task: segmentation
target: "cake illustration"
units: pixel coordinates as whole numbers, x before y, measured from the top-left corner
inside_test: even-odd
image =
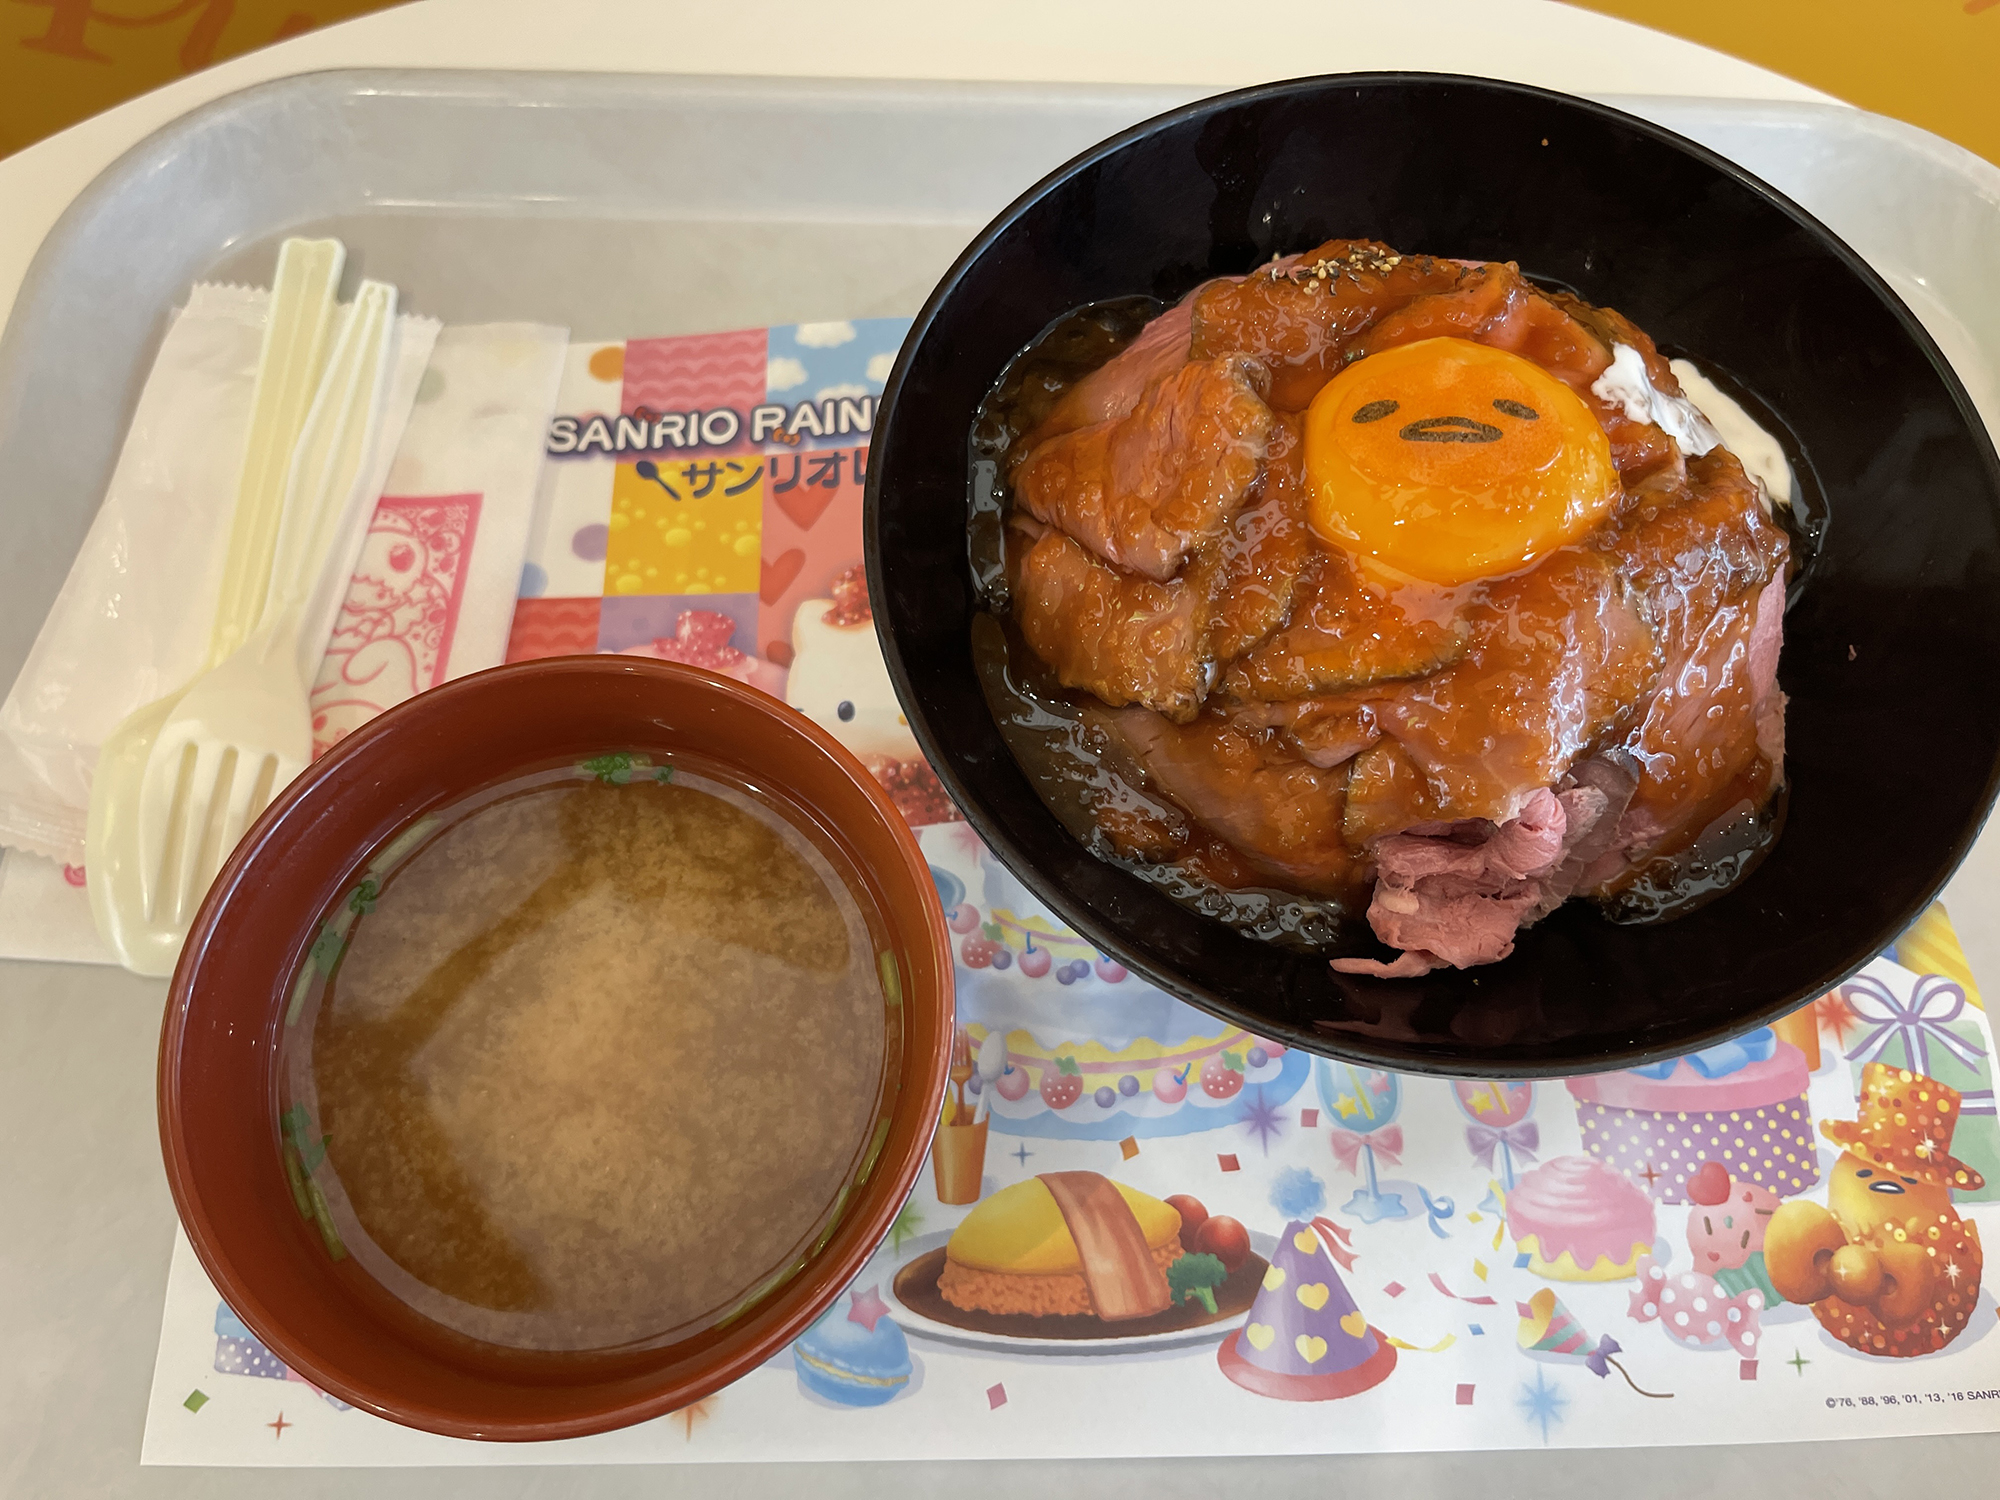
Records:
[[[1289,1401],[1331,1400],[1356,1394],[1384,1381],[1396,1366],[1395,1346],[1367,1323],[1344,1283],[1329,1240],[1337,1232],[1329,1221],[1292,1219],[1283,1230],[1243,1327],[1227,1335],[1218,1352],[1218,1363],[1229,1380],[1262,1396]]]
[[[1768,1278],[1764,1246],[1767,1228],[1781,1201],[1774,1192],[1754,1184],[1734,1181],[1720,1162],[1704,1161],[1689,1178],[1687,1192],[1691,1206],[1686,1236],[1696,1271],[1709,1275],[1729,1296],[1757,1289],[1766,1307],[1783,1302]]]
[[[1167,1272],[1183,1255],[1181,1214],[1171,1205],[1091,1171],[1048,1172],[998,1191],[970,1212],[949,1239],[936,1289],[947,1302],[960,1309],[1002,1315],[1089,1316],[1111,1324],[1163,1312],[1173,1305]]]
[[[1963,1100],[1956,1091],[1922,1074],[1873,1062],[1864,1069],[1858,1120],[1825,1122],[1821,1131],[1843,1149],[1829,1177],[1827,1206],[1807,1201],[1786,1202],[1774,1215],[1765,1236],[1767,1270],[1775,1289],[1789,1301],[1810,1304],[1815,1317],[1832,1336],[1860,1353],[1894,1358],[1930,1354],[1957,1339],[1978,1303],[1984,1254],[1976,1226],[1959,1216],[1952,1193],[1975,1193],[1985,1185],[1981,1174],[1949,1155]]]
[[[861,1407],[885,1404],[907,1389],[914,1371],[906,1336],[888,1316],[888,1309],[875,1285],[863,1290],[852,1290],[805,1332],[793,1345],[794,1365],[803,1388],[838,1405]]]
[[[1520,1250],[1530,1255],[1530,1273],[1556,1281],[1607,1281],[1632,1277],[1638,1258],[1652,1250],[1656,1233],[1654,1205],[1645,1192],[1623,1175],[1590,1156],[1556,1157],[1522,1175],[1504,1203],[1507,1228]]]
[[[833,578],[829,598],[808,598],[798,605],[792,624],[792,658],[785,682],[785,701],[825,729],[869,768],[913,827],[958,820],[961,816],[922,754],[895,693],[876,636],[863,566],[858,562]]]
[[[959,960],[956,976],[957,1017],[979,1045],[996,1030],[1006,1038],[1008,1074],[991,1105],[991,1129],[1012,1134],[1109,1141],[1181,1134],[1238,1124],[1250,1104],[1274,1110],[1304,1087],[1311,1073],[1311,1058],[1197,1011],[1125,971],[1055,919],[1005,866],[961,829],[928,830],[923,848],[933,865],[950,864],[971,846],[961,878],[966,895],[949,913]]]
[[[1636,1069],[1568,1079],[1585,1150],[1641,1185],[1657,1203],[1685,1203],[1688,1178],[1703,1161],[1720,1161],[1732,1179],[1763,1187],[1782,1198],[1802,1193],[1818,1182],[1819,1170],[1808,1097],[1810,1074],[1804,1055],[1765,1027],[1692,1055]]]

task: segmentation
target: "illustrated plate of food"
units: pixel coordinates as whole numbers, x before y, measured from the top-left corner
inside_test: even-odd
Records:
[[[1000,1190],[981,1202],[954,1230],[919,1236],[908,1243],[891,1283],[890,1316],[909,1333],[948,1343],[1059,1355],[1212,1343],[1242,1324],[1261,1285],[1276,1241],[1267,1235],[1252,1235],[1232,1217],[1209,1215],[1200,1201],[1183,1194],[1160,1200],[1091,1171],[1049,1172]]]

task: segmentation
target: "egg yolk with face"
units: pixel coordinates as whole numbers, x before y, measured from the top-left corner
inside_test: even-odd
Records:
[[[1569,387],[1524,357],[1462,339],[1434,338],[1387,349],[1351,364],[1317,394],[1305,418],[1305,457],[1311,525],[1324,541],[1409,576],[1438,584],[1453,584],[1517,570],[1592,529],[1614,506],[1621,489],[1607,437],[1591,411]]]

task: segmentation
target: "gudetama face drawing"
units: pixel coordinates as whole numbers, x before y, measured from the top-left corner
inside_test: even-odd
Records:
[[[1924,1183],[1920,1178],[1897,1173],[1893,1168],[1874,1165],[1847,1151],[1839,1157],[1828,1179],[1828,1208],[1852,1237],[1864,1235],[1884,1225],[1906,1224],[1913,1220],[1927,1224],[1957,1217],[1948,1185]]]
[[[1842,1154],[1829,1176],[1827,1209],[1805,1200],[1793,1200],[1776,1210],[1766,1236],[1767,1269],[1776,1290],[1789,1301],[1816,1304],[1829,1297],[1872,1314],[1885,1330],[1897,1330],[1943,1310],[1962,1295],[1976,1299],[1979,1267],[1975,1235],[1971,1261],[1963,1260],[1962,1229],[1947,1186],[1867,1161],[1851,1152]],[[1881,1352],[1881,1341],[1866,1349],[1867,1326],[1857,1326],[1854,1313],[1836,1312],[1821,1321],[1845,1341],[1868,1352]]]
[[[1592,529],[1614,506],[1621,488],[1605,433],[1587,406],[1567,385],[1521,356],[1462,339],[1434,338],[1388,349],[1357,361],[1325,386],[1310,404],[1304,430],[1310,523],[1327,543],[1428,583],[1454,584],[1521,569]]]

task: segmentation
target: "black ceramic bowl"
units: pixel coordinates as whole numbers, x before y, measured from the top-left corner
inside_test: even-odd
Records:
[[[864,524],[878,631],[909,722],[946,786],[991,848],[1060,918],[1137,973],[1210,1013],[1286,1043],[1407,1071],[1479,1076],[1557,1075],[1620,1067],[1693,1049],[1778,1016],[1830,989],[1877,953],[1931,900],[1969,847],[1994,797],[2000,750],[2000,463],[1963,389],[1918,321],[1853,251],[1782,195],[1703,148],[1638,119],[1570,97],[1500,82],[1431,75],[1348,75],[1279,83],[1200,102],[1123,133],[1071,162],[1021,197],[976,238],[923,308],[887,387],[873,439]],[[977,406],[1011,358],[1061,315],[1092,301],[1143,293],[1171,303],[1198,283],[1337,236],[1371,236],[1404,250],[1503,261],[1625,313],[1667,349],[1693,357],[1777,413],[1830,520],[1787,618],[1779,681],[1788,695],[1788,823],[1770,856],[1732,891],[1674,922],[1621,927],[1574,901],[1523,935],[1501,964],[1395,982],[1335,975],[1323,958],[1275,949],[1192,913],[1080,846],[1041,802],[1004,744],[979,689],[969,645],[977,598],[967,558],[969,433]]]

